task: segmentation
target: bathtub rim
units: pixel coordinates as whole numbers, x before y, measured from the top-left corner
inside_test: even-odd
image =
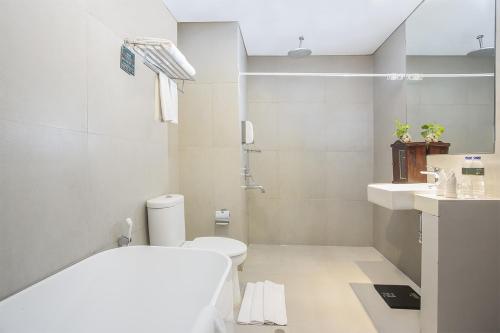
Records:
[[[188,248],[169,246],[132,245],[134,246],[118,247],[101,251],[71,264],[48,276],[5,298],[0,300],[0,304],[9,302],[14,298],[19,296],[40,285],[66,271],[74,269],[74,267],[84,262],[94,259],[95,257],[107,254],[111,252],[123,251],[132,248],[163,248],[176,251],[207,252],[215,254],[220,257],[224,258],[226,262],[226,267],[216,288],[215,289],[208,305],[215,306],[222,292],[225,282],[228,278],[232,267],[232,262],[229,257],[219,252],[213,250],[192,248]]]

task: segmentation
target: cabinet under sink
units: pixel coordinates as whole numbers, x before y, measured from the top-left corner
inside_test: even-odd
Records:
[[[500,310],[498,281],[500,281],[500,272],[498,268],[500,261],[499,229],[500,221],[500,199],[490,197],[482,199],[454,199],[437,196],[435,186],[420,182],[419,184],[372,184],[367,187],[368,201],[392,210],[417,210],[421,212],[422,273],[420,294],[421,298],[421,310],[420,314],[421,332],[426,333],[455,332],[498,332],[498,314]]]

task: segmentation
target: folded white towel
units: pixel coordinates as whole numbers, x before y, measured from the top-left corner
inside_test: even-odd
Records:
[[[162,43],[167,51],[177,63],[179,65],[190,75],[193,76],[196,74],[196,71],[192,65],[188,62],[186,58],[182,53],[175,45],[174,43],[168,40],[166,40]]]
[[[237,321],[240,324],[260,325],[265,324],[287,325],[287,321],[284,285],[274,283],[270,281],[264,281],[266,282],[247,283],[243,299]]]
[[[191,333],[225,333],[226,331],[225,323],[220,316],[217,310],[214,306],[207,306],[201,311],[196,320]]]
[[[177,124],[178,122],[178,97],[177,86],[176,82],[165,75],[165,74],[161,72],[157,75],[159,75],[159,93],[160,99],[161,117],[163,122],[169,122]]]
[[[264,282],[256,282],[255,286],[252,299],[252,303],[250,315],[250,324],[264,324],[264,309],[263,311],[264,305]]]
[[[243,299],[241,303],[240,310],[238,315],[237,322],[241,324],[249,324],[250,322],[250,314],[252,306],[253,292],[254,294],[255,284],[250,282],[246,284],[246,285]]]
[[[264,302],[263,307],[264,317],[264,321],[266,324],[287,325],[286,305],[285,298],[284,285],[271,282],[266,280],[264,283]]]
[[[193,77],[196,73],[196,71],[179,49],[175,45],[173,42],[167,39],[155,38],[140,38],[132,40],[132,42],[144,45],[148,49],[158,49],[158,44],[160,44],[174,61],[178,65],[186,72]]]

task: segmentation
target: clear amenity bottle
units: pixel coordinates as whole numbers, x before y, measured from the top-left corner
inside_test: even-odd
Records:
[[[480,156],[474,156],[471,165],[471,169],[472,173],[470,177],[471,177],[472,188],[473,198],[479,199],[485,197],[485,182],[484,177],[485,173],[485,169]]]
[[[465,156],[462,166],[462,175],[460,185],[460,197],[468,199],[473,197],[472,182],[471,176],[470,176],[472,165],[472,157],[470,156]]]

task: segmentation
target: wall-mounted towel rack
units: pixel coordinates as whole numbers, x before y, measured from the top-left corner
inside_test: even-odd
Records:
[[[179,50],[175,46],[171,41],[163,39],[151,38],[139,38],[137,39],[125,39],[124,44],[127,47],[143,58],[143,63],[156,73],[162,72],[170,78],[175,80],[190,81],[194,81],[195,70],[189,63]]]

